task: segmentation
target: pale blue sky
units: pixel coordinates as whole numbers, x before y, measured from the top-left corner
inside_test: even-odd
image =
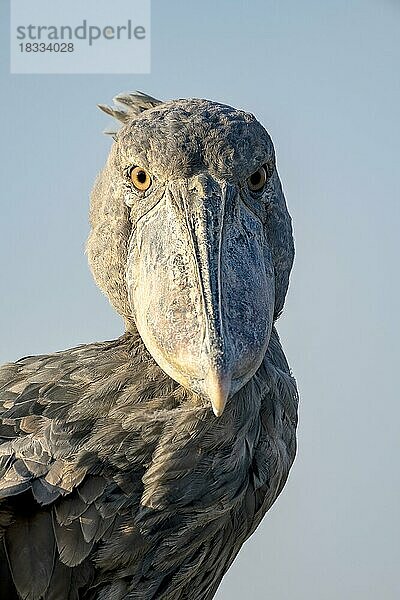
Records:
[[[8,61],[8,15],[5,0],[1,1],[1,116],[2,211],[0,246],[0,361],[12,360],[26,354],[49,352],[82,343],[119,336],[123,326],[91,280],[84,254],[89,190],[106,157],[111,141],[100,133],[110,121],[95,108],[96,102],[108,102],[119,91],[139,89],[162,98],[197,96],[218,100],[254,112],[270,132],[276,145],[279,169],[294,222],[297,253],[286,309],[279,326],[287,356],[297,378],[301,395],[298,457],[283,494],[238,557],[219,590],[218,600],[268,599],[279,600],[394,600],[400,597],[399,574],[399,390],[398,379],[399,299],[400,19],[399,0],[273,1],[269,0],[188,2],[152,0],[152,75],[9,76]]]

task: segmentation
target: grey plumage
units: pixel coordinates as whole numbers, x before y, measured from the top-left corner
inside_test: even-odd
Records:
[[[103,104],[98,104],[98,107],[107,114],[113,117],[122,123],[128,123],[134,118],[140,115],[143,111],[156,106],[162,102],[146,94],[139,92],[131,94],[118,94],[113,100],[116,105],[114,108]],[[115,138],[118,130],[114,128],[104,131],[108,134]]]
[[[105,110],[123,122],[105,168],[96,181],[92,199],[88,256],[96,281],[126,322],[126,333],[117,340],[86,345],[49,355],[25,358],[0,368],[0,534],[4,544],[0,556],[0,600],[22,599],[140,600],[210,600],[245,540],[251,535],[284,486],[296,452],[297,392],[273,323],[282,310],[293,257],[291,226],[274,164],[272,141],[254,117],[223,105],[202,100],[186,100],[163,103],[139,93],[115,98],[126,110]],[[157,212],[164,210],[164,228],[168,228],[167,198],[179,198],[184,188],[192,206],[184,208],[197,245],[202,238],[200,197],[209,204],[204,222],[209,270],[205,279],[203,248],[190,263],[188,245],[173,246],[174,222],[166,239],[157,229],[156,239],[139,240],[140,231]],[[168,339],[162,328],[151,337],[138,297],[141,278],[151,282],[154,298],[157,285],[150,271],[157,269],[166,296],[156,309],[177,320],[183,312],[182,328],[175,326],[180,341],[165,354],[161,341]],[[131,164],[150,170],[152,175],[151,194],[137,194],[128,181],[126,169]],[[261,193],[249,194],[241,185],[262,164],[268,165],[268,181]],[[173,280],[165,279],[163,257],[177,257],[183,268]],[[184,296],[178,313],[167,304],[179,285]],[[247,355],[240,340],[248,341],[253,354],[246,361],[247,375],[235,370]],[[189,346],[198,326],[205,337],[208,347]],[[180,354],[183,343],[192,370],[183,375]],[[189,275],[194,264],[204,291],[199,292]],[[161,244],[160,265],[149,264],[147,259]],[[233,211],[236,187],[246,207]],[[206,359],[215,378],[202,375]],[[241,255],[248,263],[246,269],[235,270]],[[219,235],[216,253],[219,257],[214,270],[214,237]],[[240,284],[244,278],[235,298],[231,297],[233,281]],[[219,211],[219,197],[227,203],[224,214]],[[251,278],[253,294],[246,293],[247,277]],[[169,321],[165,326],[170,338],[175,335]],[[203,311],[192,312],[202,301]],[[271,313],[271,320],[264,319],[262,312]],[[177,177],[185,181],[178,190]],[[171,351],[179,358],[172,364]],[[252,271],[253,257],[258,269]]]

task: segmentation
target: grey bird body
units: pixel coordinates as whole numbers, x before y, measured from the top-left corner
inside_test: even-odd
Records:
[[[143,95],[122,97],[126,110],[114,115],[125,123],[118,133],[107,164],[94,186],[88,256],[96,280],[125,321],[127,332],[115,341],[92,344],[49,355],[26,358],[0,368],[0,536],[4,539],[0,557],[0,599],[132,599],[210,600],[243,543],[251,535],[284,486],[296,452],[297,391],[273,324],[283,307],[293,255],[292,229],[275,167],[271,139],[253,116],[203,99],[162,103]],[[132,178],[132,166],[139,165],[150,181]],[[263,187],[251,175],[262,168]]]

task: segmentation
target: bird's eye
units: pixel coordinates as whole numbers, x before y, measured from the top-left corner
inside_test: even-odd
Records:
[[[266,183],[267,179],[267,175],[266,168],[263,166],[256,171],[247,179],[247,183],[250,190],[256,192],[262,190]]]
[[[149,174],[146,170],[141,167],[134,166],[129,169],[129,177],[132,183],[138,191],[146,191],[150,187],[152,182],[151,178]]]

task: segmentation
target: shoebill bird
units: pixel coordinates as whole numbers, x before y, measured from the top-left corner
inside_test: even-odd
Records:
[[[291,224],[276,167],[273,145],[265,128],[250,114],[209,100],[191,99],[162,102],[140,93],[117,96],[115,108],[101,107],[120,121],[106,165],[96,180],[91,201],[88,258],[95,280],[125,322],[125,333],[116,340],[90,344],[51,354],[24,358],[0,370],[0,464],[1,600],[95,600],[210,600],[244,542],[250,537],[285,485],[296,451],[297,391],[274,325],[282,311],[294,254]]]

